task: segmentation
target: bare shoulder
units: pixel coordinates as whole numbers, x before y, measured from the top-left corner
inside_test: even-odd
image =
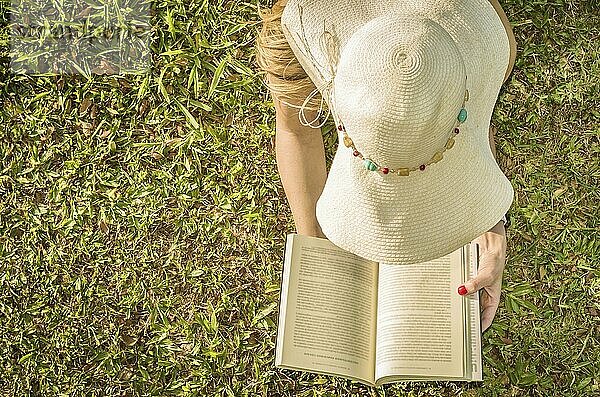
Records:
[[[512,26],[500,4],[498,0],[489,0],[490,4],[494,7],[503,23],[507,33],[509,39],[510,47],[510,56],[509,65],[507,70],[505,74],[504,81],[506,81],[511,72],[513,68],[516,57],[517,47],[515,36],[512,29]]]

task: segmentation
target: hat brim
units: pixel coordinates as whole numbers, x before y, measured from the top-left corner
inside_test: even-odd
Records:
[[[494,159],[489,143],[489,123],[509,62],[510,46],[504,26],[494,7],[486,0],[438,2],[434,7],[430,1],[414,1],[401,4],[407,12],[417,12],[434,20],[446,29],[459,46],[471,84],[468,119],[462,124],[453,148],[445,152],[442,161],[431,165],[423,171],[412,172],[409,176],[383,175],[367,169],[339,139],[338,145],[324,189],[316,204],[316,215],[323,232],[332,243],[348,251],[367,259],[382,263],[419,263],[443,256],[470,242],[494,226],[509,208],[513,200],[514,190]],[[324,2],[289,0],[283,15],[284,30],[299,61],[318,87],[324,82],[322,77],[328,73],[311,63],[290,33],[299,28],[296,3],[301,2],[304,9],[303,22],[308,46],[322,66],[327,62],[324,55],[318,52],[319,46],[313,42],[323,27],[324,20],[336,30],[342,46],[352,34],[352,24],[357,28],[367,21],[399,6],[397,1],[385,1],[369,4],[355,0],[336,0]]]

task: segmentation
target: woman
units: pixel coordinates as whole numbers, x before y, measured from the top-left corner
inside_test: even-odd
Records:
[[[277,1],[269,13],[263,14],[263,28],[257,40],[257,62],[266,73],[266,82],[273,95],[273,99],[276,112],[276,153],[278,168],[294,219],[299,234],[326,238],[317,220],[315,207],[327,179],[324,147],[320,128],[314,128],[300,123],[297,108],[315,87],[296,59],[282,32],[280,22],[287,0]],[[481,289],[482,330],[487,329],[491,324],[499,303],[503,269],[505,265],[506,242],[505,225],[503,221],[499,222],[475,240],[479,244],[481,252],[479,270],[477,276],[458,288],[457,292],[462,295],[475,293]],[[510,61],[504,77],[504,83],[512,71],[516,54],[516,42],[509,22],[499,3],[495,0],[489,0],[505,27],[510,43]],[[322,98],[315,96],[309,104],[308,112],[305,108],[306,119],[317,120],[317,107]],[[496,155],[494,141],[495,127],[489,126],[489,141],[492,152]]]

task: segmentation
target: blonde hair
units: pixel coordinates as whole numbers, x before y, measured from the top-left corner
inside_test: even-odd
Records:
[[[263,81],[272,95],[285,104],[298,109],[306,98],[316,87],[295,56],[281,28],[281,16],[288,0],[278,0],[271,8],[263,12],[259,7],[258,12],[262,22],[262,29],[257,36],[256,45],[256,63],[261,70],[258,74],[264,74]],[[317,93],[304,106],[305,110],[319,110],[322,101],[322,108],[327,110],[327,102],[323,100],[321,94]]]

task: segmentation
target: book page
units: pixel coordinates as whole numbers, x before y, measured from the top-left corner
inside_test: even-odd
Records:
[[[278,348],[276,352],[276,365],[281,367],[337,375],[372,383],[374,375],[377,277],[377,263],[361,258],[338,247],[326,239],[289,233],[286,245],[286,260],[284,264],[284,276],[289,272],[285,294],[282,287],[282,304],[278,329]]]
[[[416,376],[456,378],[463,377],[464,334],[463,307],[462,297],[456,291],[461,282],[462,274],[462,248],[446,256],[426,263],[407,265],[388,264],[380,263],[379,272],[376,356],[376,379],[388,376]]]

